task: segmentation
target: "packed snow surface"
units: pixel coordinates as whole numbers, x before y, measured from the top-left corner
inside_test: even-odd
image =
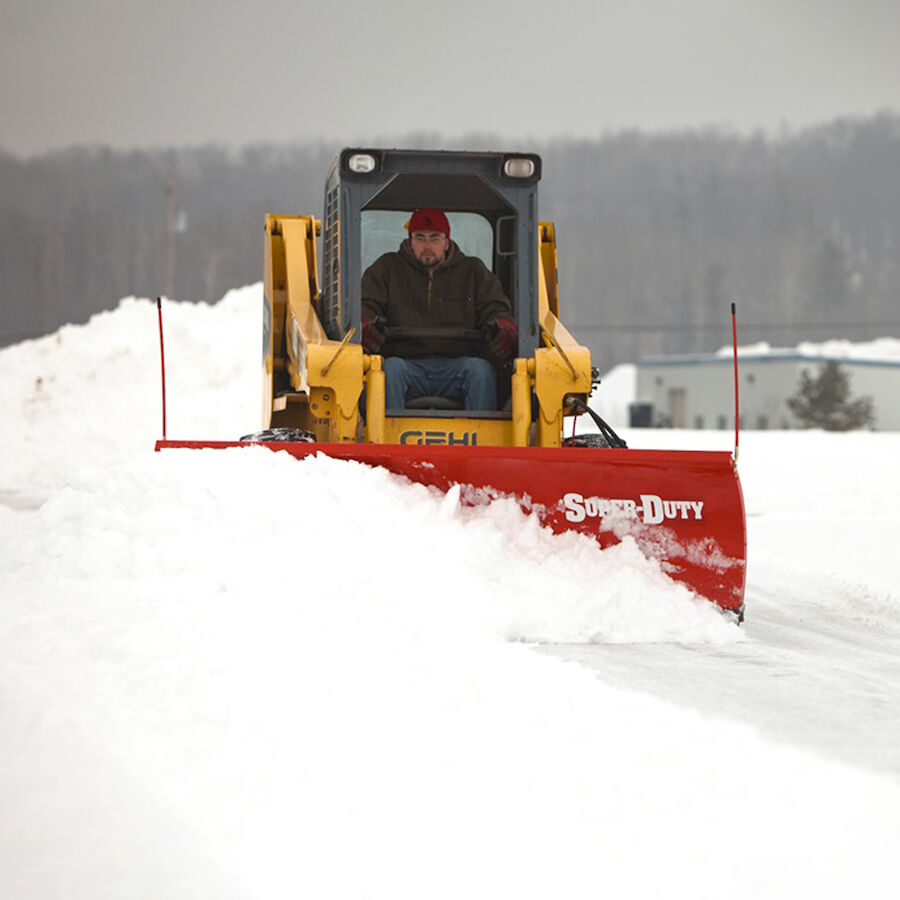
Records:
[[[670,581],[629,542],[604,551],[576,534],[553,536],[509,501],[476,508],[379,470],[318,455],[301,461],[256,446],[225,451],[150,451],[161,428],[157,311],[150,301],[131,299],[87,324],[0,351],[4,430],[0,465],[0,898],[550,897],[896,897],[900,888],[900,605],[895,558],[900,529],[900,435],[756,432],[743,436],[740,459],[749,530],[748,620],[741,629]],[[228,439],[259,427],[260,287],[232,292],[215,306],[167,303],[168,436]],[[729,449],[732,436],[718,432],[629,431],[630,446]],[[628,390],[625,369],[606,384]]]

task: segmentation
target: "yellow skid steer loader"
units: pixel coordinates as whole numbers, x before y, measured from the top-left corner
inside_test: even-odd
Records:
[[[560,323],[556,238],[553,224],[539,220],[538,190],[543,162],[537,154],[347,148],[336,157],[326,178],[323,222],[310,215],[267,215],[265,225],[265,295],[262,358],[262,430],[245,438],[300,457],[316,452],[375,465],[445,490],[459,483],[464,502],[482,502],[486,496],[512,495],[553,530],[578,530],[607,546],[628,535],[671,576],[740,619],[743,614],[746,545],[743,501],[733,455],[728,451],[630,450],[587,406],[596,377],[588,351]],[[448,398],[420,398],[399,409],[386,408],[383,356],[365,352],[361,342],[363,272],[382,254],[397,250],[412,211],[423,206],[445,210],[456,242],[465,254],[480,258],[500,281],[518,327],[518,347],[511,363],[493,358],[499,385],[497,410],[466,410]],[[564,421],[586,412],[594,417],[599,434],[564,439]],[[232,446],[241,442],[163,441],[156,448]],[[443,329],[442,337],[489,342],[489,336]]]

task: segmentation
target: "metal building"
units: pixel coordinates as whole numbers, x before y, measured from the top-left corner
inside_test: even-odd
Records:
[[[801,427],[787,406],[787,399],[797,392],[803,370],[815,377],[826,362],[837,362],[850,377],[851,398],[872,397],[875,415],[874,431],[900,431],[900,359],[873,359],[802,353],[797,350],[768,349],[760,353],[740,352],[739,371],[741,427],[749,429],[791,429]],[[636,401],[630,408],[631,425],[703,429],[733,429],[735,415],[733,361],[729,354],[694,354],[648,358],[637,362]]]

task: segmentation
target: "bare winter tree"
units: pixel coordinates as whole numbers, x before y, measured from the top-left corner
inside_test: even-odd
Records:
[[[900,331],[896,302],[900,285],[900,115],[885,115],[863,120],[838,122],[775,139],[709,130],[653,135],[630,132],[593,140],[568,140],[532,147],[544,156],[540,216],[557,224],[563,318],[603,367],[653,354],[716,350],[730,341],[730,303],[737,300],[742,340],[783,344],[834,337],[864,339]],[[236,152],[214,147],[146,152],[80,148],[27,160],[0,153],[0,345],[50,331],[67,322],[81,322],[127,295],[152,296],[166,292],[166,272],[176,271],[174,292],[179,299],[216,302],[227,289],[262,279],[262,225],[265,212],[322,214],[323,185],[336,145],[310,144],[297,146],[253,146]],[[178,241],[171,242],[171,208],[168,212],[169,255],[167,264],[166,175],[177,169]],[[413,135],[386,144],[442,146],[440,135]],[[451,143],[473,148],[511,144],[484,135]]]

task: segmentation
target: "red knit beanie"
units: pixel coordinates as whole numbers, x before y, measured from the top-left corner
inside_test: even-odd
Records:
[[[430,231],[442,233],[449,238],[450,234],[450,227],[448,219],[442,211],[434,208],[419,208],[414,211],[408,223],[408,231],[411,235],[415,231]]]

